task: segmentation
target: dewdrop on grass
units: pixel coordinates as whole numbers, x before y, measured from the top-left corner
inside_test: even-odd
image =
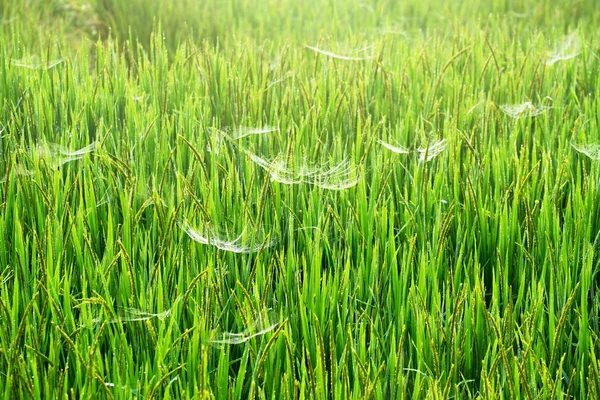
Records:
[[[580,37],[577,33],[578,32],[574,32],[564,38],[563,38],[561,42],[557,44],[553,51],[548,55],[546,61],[546,65],[551,66],[557,62],[569,60],[576,57],[581,54],[581,49],[582,45]]]
[[[515,119],[519,119],[525,117],[533,117],[541,114],[545,112],[549,107],[542,105],[535,105],[530,102],[524,102],[524,103],[513,105],[506,104],[499,107],[506,114]]]

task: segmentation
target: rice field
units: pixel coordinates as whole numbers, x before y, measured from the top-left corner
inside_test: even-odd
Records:
[[[600,399],[600,203],[600,5],[596,1],[504,0],[425,1],[283,0],[0,0],[0,397],[10,399]]]

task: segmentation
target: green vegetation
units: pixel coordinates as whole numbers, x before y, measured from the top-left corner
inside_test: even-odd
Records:
[[[0,393],[3,398],[198,398],[237,399],[600,398],[600,116],[600,63],[598,33],[600,11],[596,1],[478,0],[459,1],[241,0],[0,0]]]

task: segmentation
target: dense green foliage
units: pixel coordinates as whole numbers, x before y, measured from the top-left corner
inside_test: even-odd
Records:
[[[0,0],[0,395],[4,398],[218,398],[392,399],[431,398],[600,398],[600,276],[600,106],[599,7],[596,1],[472,0],[459,1],[241,0]],[[572,41],[559,56],[551,54],[567,37]]]

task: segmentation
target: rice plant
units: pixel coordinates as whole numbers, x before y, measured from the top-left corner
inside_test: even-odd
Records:
[[[600,274],[600,102],[599,7],[593,0],[556,2],[527,0],[399,1],[95,0],[0,0],[0,397],[5,398],[427,399],[600,398]]]

